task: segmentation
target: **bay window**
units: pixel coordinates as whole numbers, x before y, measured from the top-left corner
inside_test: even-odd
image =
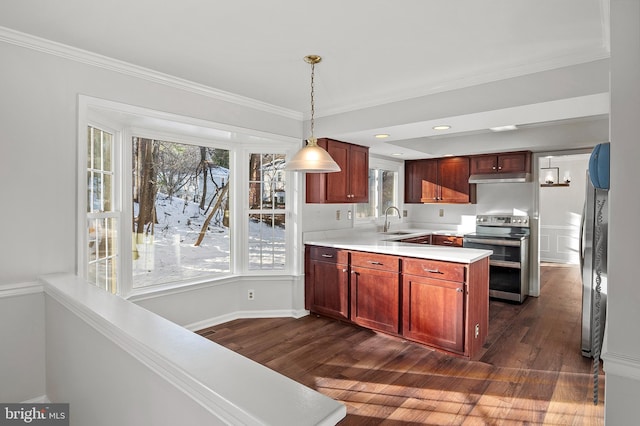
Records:
[[[166,114],[100,100],[91,100],[100,106],[82,108],[84,98],[81,98],[79,165],[85,169],[79,188],[78,208],[84,224],[79,226],[78,272],[91,283],[111,292],[126,296],[161,291],[243,274],[279,274],[291,272],[292,240],[286,226],[288,211],[286,174],[283,169],[287,152],[296,148],[299,142],[250,133],[245,129],[230,131],[224,126],[217,128],[207,127],[186,117],[171,116],[174,121],[167,121]],[[237,216],[241,211],[247,212],[243,219]],[[263,145],[269,147],[269,152],[262,152]]]

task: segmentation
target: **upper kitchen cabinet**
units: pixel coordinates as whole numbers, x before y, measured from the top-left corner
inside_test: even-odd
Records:
[[[325,138],[318,139],[318,145],[325,149],[338,164],[341,168],[341,172],[329,173],[307,173],[306,178],[306,203],[365,203],[369,201],[368,187],[369,161],[369,147],[362,146]]]
[[[471,156],[471,175],[502,173],[531,173],[531,151],[521,151],[519,152],[509,152],[493,154],[488,154]]]
[[[448,157],[435,159],[411,160],[405,161],[405,203],[457,203],[462,204],[475,203],[475,185],[468,182],[470,174],[469,157]]]

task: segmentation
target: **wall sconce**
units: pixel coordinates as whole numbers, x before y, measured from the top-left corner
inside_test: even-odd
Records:
[[[569,171],[565,172],[563,176],[563,182],[560,182],[559,174],[559,167],[551,167],[551,156],[547,157],[548,161],[548,167],[540,167],[540,186],[543,187],[566,187],[570,186],[571,177]]]

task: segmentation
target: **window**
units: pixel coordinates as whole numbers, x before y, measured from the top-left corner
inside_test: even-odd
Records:
[[[230,271],[229,182],[229,150],[137,137],[132,138],[132,239],[132,260],[133,288],[141,287],[200,278]]]
[[[356,219],[373,219],[384,216],[385,210],[390,206],[398,206],[398,171],[379,168],[371,168],[369,171],[369,203],[356,204]]]
[[[285,237],[286,221],[286,192],[284,167],[285,163],[285,154],[266,154],[252,153],[249,157],[249,186],[248,190],[249,198],[248,231],[249,240],[248,245],[248,270],[281,270],[285,268],[286,262],[286,241]]]
[[[119,214],[117,210],[115,193],[114,170],[114,139],[113,134],[98,128],[89,125],[87,139],[87,197],[86,208],[87,216],[86,239],[88,243],[87,254],[87,280],[95,285],[113,293],[117,291],[117,281],[118,259],[117,240],[119,225]]]
[[[294,237],[286,226],[291,204],[284,168],[286,153],[298,149],[298,139],[275,137],[262,133],[88,97],[80,96],[79,141],[79,214],[87,218],[78,225],[78,273],[105,290],[128,297],[208,282],[238,274],[261,276],[287,273],[297,262],[292,262]],[[294,180],[294,188],[301,184]]]

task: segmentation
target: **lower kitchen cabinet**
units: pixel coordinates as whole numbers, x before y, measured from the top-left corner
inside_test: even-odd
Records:
[[[436,245],[440,245],[458,247],[463,247],[463,238],[458,236],[443,235],[439,235],[435,234],[437,235],[432,235],[432,239],[431,244]]]
[[[328,247],[306,246],[305,289],[305,307],[310,311],[330,317],[345,320],[349,320],[349,280],[348,251]]]
[[[464,317],[465,283],[431,278],[428,276],[403,274],[403,327],[402,334],[407,338],[447,350],[460,353],[464,353]]]
[[[489,257],[484,258],[469,264],[338,249],[318,246],[306,246],[305,297],[306,307],[312,312],[351,322],[367,328],[392,334],[470,359],[476,357],[481,350],[488,334],[489,282]]]
[[[351,321],[359,325],[372,329],[396,334],[400,332],[400,287],[399,258],[394,256],[360,252],[352,252],[351,257]]]

